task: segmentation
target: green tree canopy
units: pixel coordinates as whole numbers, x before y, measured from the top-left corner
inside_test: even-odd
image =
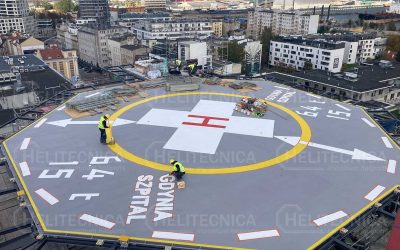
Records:
[[[57,12],[64,14],[68,12],[74,11],[76,7],[75,8],[75,4],[71,1],[73,0],[62,0],[60,1],[54,5],[55,10],[57,10]]]
[[[228,60],[235,63],[242,63],[244,59],[245,54],[244,52],[244,48],[236,42],[229,42],[228,47]]]
[[[388,37],[387,44],[387,49],[393,51],[399,52],[400,50],[400,35],[392,35]]]
[[[396,26],[394,22],[390,22],[387,27],[387,30],[390,31],[396,31],[397,30]]]

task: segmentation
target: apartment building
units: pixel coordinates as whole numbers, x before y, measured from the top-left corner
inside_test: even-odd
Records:
[[[262,44],[258,41],[248,41],[245,46],[244,48],[245,56],[245,71],[248,75],[260,73],[261,69]]]
[[[82,26],[78,31],[79,57],[79,58],[87,63],[91,64],[95,66],[104,67],[112,65],[111,53],[109,49],[108,43],[108,39],[115,36],[121,36],[127,32],[127,28],[118,26],[112,27],[105,29],[100,29],[94,28],[87,26]]]
[[[145,10],[162,10],[166,8],[166,0],[144,0],[144,4]]]
[[[29,14],[29,8],[27,0],[0,0],[0,34],[6,34],[12,31],[17,31],[28,34],[33,35],[36,33],[36,24],[33,16]]]
[[[135,45],[137,42],[134,36],[130,34],[131,35],[126,35],[108,38],[108,47],[110,52],[111,62],[111,66],[118,66],[123,64],[122,61],[122,57],[123,53],[122,50],[122,46],[127,45]]]
[[[47,65],[64,76],[65,77],[70,80],[77,79],[79,76],[78,63],[78,59],[77,54],[75,50],[61,50],[57,48],[47,49],[39,50],[36,54],[36,56],[43,60]]]
[[[273,66],[285,66],[292,67],[296,69],[303,69],[308,61],[311,64],[312,69],[318,69],[335,73],[340,72],[342,67],[345,48],[345,44],[341,42],[326,41],[321,39],[319,40],[293,36],[287,37],[279,37],[272,41],[271,42],[269,60],[269,64]]]
[[[80,19],[93,20],[95,20],[95,25],[100,28],[108,28],[110,25],[110,14],[108,0],[79,0],[79,15]]]
[[[37,50],[44,49],[45,46],[43,42],[31,36],[27,36],[22,34],[18,32],[14,32],[8,36],[5,40],[3,45],[6,49],[8,55],[17,55],[34,54]]]
[[[198,65],[206,66],[211,66],[212,64],[212,55],[209,55],[207,49],[207,44],[206,42],[186,41],[180,41],[178,44],[178,58],[183,61],[197,59],[198,63]]]
[[[223,21],[222,19],[220,20],[212,20],[211,23],[213,34],[214,36],[221,37],[223,34]]]
[[[371,59],[375,59],[377,56],[382,54],[385,49],[386,42],[387,38],[378,37],[376,33],[338,33],[336,34],[329,34],[313,35],[308,38],[321,39],[339,42],[343,42],[345,45],[344,59],[344,63],[348,64],[361,63]]]
[[[248,12],[248,19],[246,33],[247,36],[257,40],[259,39],[265,27],[272,28],[273,33],[277,35],[299,35],[316,34],[318,29],[319,15],[304,14],[300,12],[296,11],[288,12],[288,11],[264,9],[256,9]]]
[[[74,50],[79,51],[78,40],[78,27],[74,24],[63,23],[56,28],[57,34],[57,38],[61,43],[62,48],[68,50]]]
[[[131,29],[136,35],[139,40],[161,40],[165,39],[174,40],[184,38],[197,38],[202,39],[210,36],[213,32],[212,27],[212,23],[210,20],[190,19],[157,20],[142,20],[134,23]]]

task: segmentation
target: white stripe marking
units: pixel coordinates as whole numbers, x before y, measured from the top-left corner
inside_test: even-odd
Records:
[[[47,202],[51,205],[53,205],[59,202],[60,201],[44,189],[42,188],[35,191],[36,195],[37,194]]]
[[[21,145],[20,150],[26,150],[30,142],[31,138],[24,138],[24,139]]]
[[[239,240],[243,241],[246,240],[250,240],[264,238],[276,237],[280,236],[279,232],[276,230],[268,230],[266,231],[259,231],[244,233],[238,233],[237,235],[239,239]]]
[[[319,99],[321,99],[321,97],[319,96],[308,93],[306,95]]]
[[[23,176],[27,176],[31,175],[31,173],[28,165],[27,162],[23,162],[19,163],[19,164],[21,171],[21,172]]]
[[[396,170],[397,161],[395,160],[389,160],[387,170],[388,174],[389,173],[395,174]]]
[[[377,127],[375,125],[366,118],[362,118],[363,121],[371,127]]]
[[[38,128],[42,125],[47,121],[47,118],[44,118],[40,120],[34,127],[34,128]]]
[[[385,189],[385,187],[379,185],[377,186],[367,194],[364,198],[366,198],[368,200],[372,201],[376,199]]]
[[[273,87],[286,90],[290,90],[290,88],[283,87],[279,86],[275,86]]]
[[[388,138],[386,137],[382,137],[381,136],[382,140],[387,148],[393,148],[393,147]]]
[[[98,92],[85,96],[85,98],[89,98],[97,95],[101,93],[99,92]]]
[[[154,231],[152,235],[153,238],[167,239],[176,240],[193,241],[194,239],[194,234],[182,233],[168,232],[158,231]]]
[[[77,165],[80,163],[77,161],[74,161],[70,162],[51,162],[48,164],[52,166],[65,165]]]
[[[57,108],[58,111],[60,111],[64,110],[66,106],[64,105],[60,106],[62,107]]]
[[[350,111],[350,109],[340,104],[335,104],[336,106],[342,108],[343,110]]]
[[[324,216],[313,221],[317,226],[320,226],[329,223],[347,216],[347,214],[346,213],[342,211],[340,211]]]
[[[81,220],[97,225],[108,229],[112,229],[115,225],[115,223],[99,218],[88,214],[84,214],[80,217],[80,221]]]

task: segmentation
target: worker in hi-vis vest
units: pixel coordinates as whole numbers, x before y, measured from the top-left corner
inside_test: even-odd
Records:
[[[177,59],[175,60],[176,70],[179,71],[181,70],[182,63],[181,60]]]
[[[171,158],[170,163],[173,167],[173,171],[169,174],[175,176],[177,180],[178,181],[182,179],[183,175],[185,175],[185,169],[182,163],[179,162]]]
[[[195,72],[196,64],[194,63],[190,64],[188,66],[189,75],[192,76]]]
[[[104,129],[109,128],[107,122],[110,116],[111,115],[107,114],[103,116],[102,115],[99,121],[98,127],[100,131],[100,142],[105,144],[107,140],[106,130]]]

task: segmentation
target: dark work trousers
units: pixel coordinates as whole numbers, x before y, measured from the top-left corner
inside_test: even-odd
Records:
[[[100,133],[100,142],[102,143],[106,143],[106,133],[105,129],[100,129],[99,127]]]
[[[183,172],[173,171],[173,175],[176,177],[177,181],[180,181],[185,174],[185,172]]]

